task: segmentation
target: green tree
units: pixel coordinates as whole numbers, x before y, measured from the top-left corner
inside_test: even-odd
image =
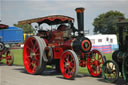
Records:
[[[117,34],[118,30],[117,23],[119,18],[125,18],[123,13],[122,13],[118,11],[108,11],[108,12],[101,14],[97,17],[95,18],[93,23],[94,29],[94,33],[111,34]]]
[[[31,25],[27,24],[22,25],[14,24],[14,26],[21,28],[22,28],[24,33],[33,33],[34,30],[33,29]]]

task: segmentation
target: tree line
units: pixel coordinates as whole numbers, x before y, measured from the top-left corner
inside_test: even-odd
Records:
[[[125,18],[124,14],[119,11],[108,11],[108,12],[100,14],[99,16],[95,18],[93,23],[94,29],[95,30],[93,30],[95,34],[99,33],[104,34],[118,34],[118,28],[117,24],[119,21],[119,19],[125,19]]]

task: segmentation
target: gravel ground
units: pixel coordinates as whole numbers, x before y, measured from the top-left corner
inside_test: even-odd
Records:
[[[64,79],[62,75],[58,74],[57,74],[55,70],[48,70],[43,73],[40,75],[31,75],[26,73],[26,71],[25,71],[23,66],[14,66],[0,65],[0,85],[125,85],[123,80],[122,79],[118,80],[115,84],[109,83],[104,82],[102,78],[95,78],[90,76],[86,74],[85,75],[83,74],[78,74],[76,78],[74,79],[76,80],[70,80]]]

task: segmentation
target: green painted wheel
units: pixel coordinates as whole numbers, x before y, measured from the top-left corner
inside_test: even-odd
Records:
[[[119,68],[115,61],[109,60],[107,61],[103,64],[102,70],[102,74],[104,78],[105,81],[107,82],[111,82],[112,83],[117,81],[119,77]]]
[[[128,56],[124,58],[122,66],[122,72],[124,80],[126,80],[127,83],[128,81],[128,61],[127,63],[128,59]]]

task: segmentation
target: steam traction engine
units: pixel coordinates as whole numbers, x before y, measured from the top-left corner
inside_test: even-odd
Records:
[[[2,37],[0,37],[0,60],[1,62],[4,58],[5,59],[5,63],[9,66],[13,64],[14,58],[14,57],[9,48],[5,47],[5,45],[1,40]],[[3,29],[7,29],[9,27],[7,25],[1,24],[0,25],[0,30]]]
[[[78,21],[78,31],[74,26],[74,19],[70,17],[61,15],[56,15],[39,18],[29,20],[19,21],[19,23],[20,25],[25,24],[29,24],[35,22],[37,22],[39,25],[43,23],[46,23],[51,26],[51,30],[45,31],[47,30],[39,30],[37,34],[37,36],[34,36],[27,39],[24,45],[23,54],[23,59],[25,68],[29,74],[39,74],[44,71],[45,67],[48,63],[49,65],[53,64],[56,65],[56,69],[57,71],[61,70],[61,72],[65,78],[69,79],[73,79],[77,74],[78,72],[79,66],[84,67],[86,67],[87,65],[89,73],[93,76],[99,76],[101,73],[101,67],[104,62],[105,62],[105,58],[103,54],[97,50],[94,50],[90,51],[92,45],[89,39],[85,37],[84,36],[84,19],[83,15],[84,8],[76,8],[77,15]],[[52,29],[53,25],[60,25],[56,28],[58,29]],[[78,35],[75,34],[75,32],[78,32]]]
[[[125,79],[128,85],[128,47],[127,49],[128,45],[128,21],[127,19],[125,20],[119,20],[118,24],[117,22],[119,34],[118,36],[119,38],[119,49],[115,51],[112,55],[112,57],[113,61],[109,60],[104,63],[103,68],[103,72],[102,70],[104,78],[104,79],[109,82],[115,82],[119,77],[119,72],[120,72],[124,79],[124,81]]]

